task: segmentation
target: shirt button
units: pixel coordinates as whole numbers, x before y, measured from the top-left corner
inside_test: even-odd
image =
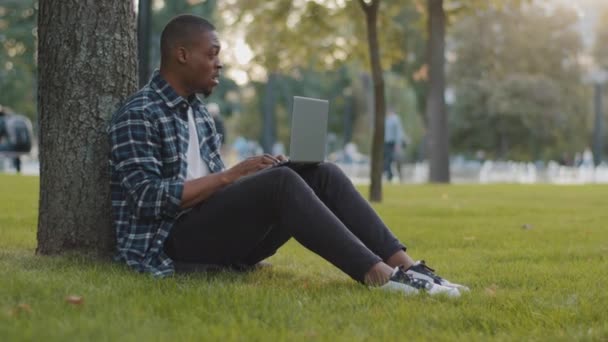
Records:
[[[161,240],[157,240],[156,243],[160,245],[161,243],[162,245],[162,241]]]

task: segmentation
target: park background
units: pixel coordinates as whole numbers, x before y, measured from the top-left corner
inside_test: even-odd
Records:
[[[0,105],[30,118],[39,143],[24,160],[24,172],[40,176],[16,176],[7,161],[0,164],[6,175],[0,175],[0,336],[8,340],[51,339],[255,339],[400,339],[403,333],[423,339],[490,339],[602,340],[608,337],[605,290],[607,260],[605,198],[607,180],[604,87],[608,65],[608,3],[599,0],[573,1],[546,0],[286,1],[65,1],[1,0],[0,5]],[[208,101],[217,103],[227,128],[227,148],[241,137],[267,152],[278,142],[288,145],[291,99],[295,94],[330,99],[330,153],[374,203],[376,209],[401,239],[450,277],[470,285],[473,292],[458,302],[424,297],[403,299],[361,288],[292,242],[272,260],[275,269],[249,275],[220,274],[184,276],[160,282],[138,275],[94,255],[111,247],[108,207],[103,205],[106,170],[103,126],[120,100],[144,81],[159,62],[158,41],[162,27],[173,15],[186,12],[205,16],[215,22],[223,44],[224,73],[219,88]],[[378,167],[381,119],[390,107],[399,114],[410,140],[405,153],[401,185],[382,183]],[[349,141],[357,146],[359,163],[342,163],[340,157]],[[376,11],[377,40],[371,44],[366,20]],[[517,185],[513,183],[558,183],[570,186]],[[449,183],[507,183],[499,185],[453,185]],[[443,185],[411,185],[430,182]]]
[[[598,0],[568,1],[448,1],[443,5],[447,28],[445,35],[445,125],[435,134],[447,136],[453,180],[457,182],[542,182],[567,183],[608,182],[608,171],[602,166],[596,177],[592,171],[558,167],[600,166],[607,145],[604,94],[608,62],[606,4]],[[171,1],[147,0],[133,3],[133,11],[147,14],[139,17],[139,84],[144,84],[159,62],[159,38],[163,25],[174,15],[187,12],[210,18],[218,27],[223,45],[222,57],[225,67],[221,85],[207,102],[217,103],[227,128],[226,159],[232,165],[237,159],[231,149],[248,144],[251,152],[271,152],[276,143],[288,147],[292,95],[327,98],[331,104],[328,151],[330,159],[339,162],[345,159],[345,147],[349,142],[359,166],[346,168],[357,182],[370,181],[369,159],[374,126],[374,82],[369,64],[365,16],[354,1],[277,1],[263,2]],[[385,109],[394,109],[400,116],[410,142],[401,161],[405,164],[402,181],[419,183],[429,181],[427,160],[430,154],[427,133],[431,130],[428,110],[429,73],[427,12],[424,1],[386,2],[378,15],[379,56],[383,72]],[[38,132],[36,43],[37,35],[37,2],[28,0],[5,0],[1,9],[0,104],[30,118]],[[35,173],[38,164],[32,163],[26,172]],[[10,165],[6,159],[2,167],[10,172]],[[495,162],[482,169],[482,163],[487,160]]]

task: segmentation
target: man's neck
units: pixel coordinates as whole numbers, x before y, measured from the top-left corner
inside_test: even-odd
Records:
[[[194,93],[191,92],[180,82],[178,77],[174,74],[168,71],[161,66],[160,70],[160,74],[166,82],[168,82],[178,95],[186,99]]]

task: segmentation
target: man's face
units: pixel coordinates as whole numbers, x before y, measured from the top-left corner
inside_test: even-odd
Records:
[[[219,58],[219,54],[221,47],[216,31],[207,31],[202,33],[196,38],[188,49],[188,55],[184,77],[188,86],[190,91],[197,93],[201,93],[206,96],[210,95],[214,87],[219,84],[220,71],[223,66]]]

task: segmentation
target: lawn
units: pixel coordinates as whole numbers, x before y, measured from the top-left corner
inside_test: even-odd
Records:
[[[399,294],[371,290],[354,282],[323,260],[291,241],[271,259],[272,268],[248,274],[231,273],[183,275],[161,280],[134,273],[120,265],[107,261],[100,262],[78,256],[46,257],[35,256],[38,194],[38,177],[0,175],[0,341],[40,340],[53,341],[119,340],[124,341],[275,340],[575,340],[608,340],[608,186],[521,186],[513,185],[395,186],[385,187],[385,202],[374,207],[408,247],[413,258],[423,259],[447,278],[471,286],[471,292],[456,300],[426,296],[406,297]],[[82,304],[72,304],[65,299],[70,295],[82,297]]]

